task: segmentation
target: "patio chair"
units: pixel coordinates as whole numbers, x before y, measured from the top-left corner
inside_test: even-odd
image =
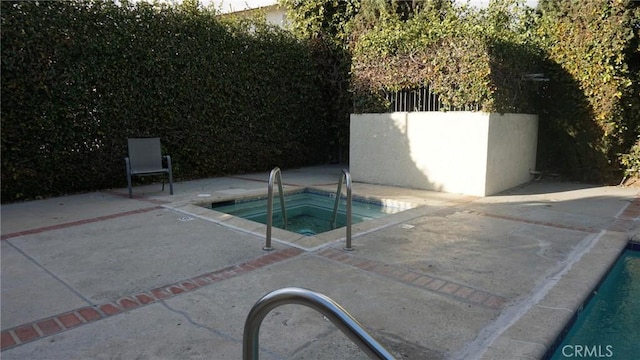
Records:
[[[161,144],[159,138],[128,138],[128,155],[125,159],[129,197],[133,198],[131,176],[163,175],[162,182],[162,191],[164,191],[164,174],[168,174],[170,193],[173,196],[173,184],[171,159],[169,155],[161,156]],[[163,158],[166,159],[167,167],[163,167]]]

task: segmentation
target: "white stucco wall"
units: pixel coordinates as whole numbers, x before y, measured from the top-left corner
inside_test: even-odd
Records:
[[[286,9],[279,7],[273,7],[269,8],[265,15],[266,17],[266,21],[271,24],[279,26],[283,28],[287,27],[287,22]]]
[[[350,171],[354,181],[424,189],[481,196],[493,194],[531,180],[530,169],[534,170],[537,139],[537,115],[507,114],[503,115],[475,112],[398,112],[383,114],[352,114],[350,129]]]
[[[532,180],[530,170],[535,170],[536,162],[538,123],[538,115],[516,114],[490,114],[487,160],[487,179],[485,191],[487,195],[494,194]]]

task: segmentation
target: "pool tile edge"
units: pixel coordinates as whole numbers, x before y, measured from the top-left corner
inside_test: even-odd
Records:
[[[213,202],[217,202],[258,197],[266,197],[266,191],[251,190],[244,194],[237,194],[194,199],[185,201],[180,201],[164,205],[163,207],[243,232],[264,239],[266,231],[266,225],[258,223],[211,209],[209,205]],[[383,217],[369,220],[352,225],[352,238],[358,238],[374,231],[393,226],[436,210],[431,207],[406,201],[354,194],[354,196],[360,197],[367,202],[386,202],[390,201],[404,209],[398,212],[389,214]],[[346,231],[344,227],[311,236],[307,236],[274,227],[272,231],[272,241],[284,245],[293,247],[310,252],[345,241]],[[289,186],[282,191],[287,195],[303,192],[316,192],[327,193],[322,187],[314,186]]]

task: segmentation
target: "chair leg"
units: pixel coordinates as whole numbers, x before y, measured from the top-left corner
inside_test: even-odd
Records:
[[[166,156],[168,168],[169,185],[170,191],[170,195],[173,195],[173,183],[172,170],[171,157],[168,155]]]
[[[125,158],[126,171],[127,181],[128,188],[129,198],[132,198],[133,197],[132,190],[131,171],[129,157]]]
[[[129,174],[127,174],[128,186],[128,190],[129,198],[133,198],[132,189],[131,179],[131,175]]]

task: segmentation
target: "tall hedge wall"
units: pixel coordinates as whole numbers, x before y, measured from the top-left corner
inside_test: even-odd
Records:
[[[637,151],[635,157],[627,155],[631,163],[620,162],[620,153],[633,153],[631,148],[640,133],[640,5],[629,0],[586,0],[582,1],[540,0],[535,35],[546,56],[544,71],[550,79],[543,94],[545,106],[540,107],[540,129],[547,136],[539,140],[545,166],[559,170],[576,179],[610,182],[620,182],[622,164],[627,171],[640,161]]]
[[[177,179],[186,179],[267,169],[273,166],[291,167],[327,161],[329,141],[327,133],[331,120],[320,104],[319,74],[311,62],[309,49],[286,32],[261,24],[219,20],[213,13],[191,7],[154,6],[144,3],[117,5],[112,0],[81,1],[1,2],[2,79],[1,135],[2,167],[1,193],[3,202],[121,186],[125,186],[124,163],[127,137],[160,136],[165,152],[172,156]]]

